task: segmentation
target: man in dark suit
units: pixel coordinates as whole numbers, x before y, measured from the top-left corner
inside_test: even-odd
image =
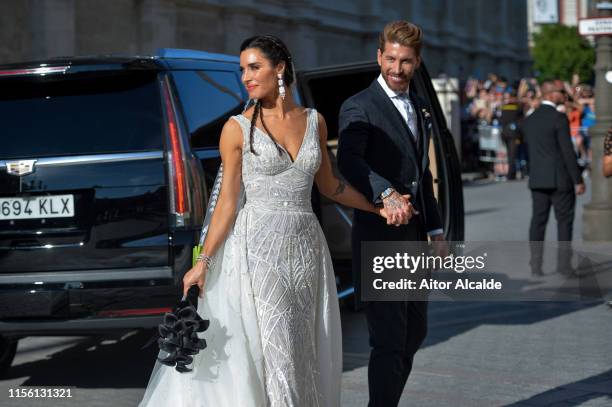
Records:
[[[386,220],[355,209],[352,234],[353,270],[358,298],[361,293],[360,279],[361,241],[426,241],[428,232],[441,251],[446,251],[441,220],[433,190],[432,175],[429,169],[429,109],[410,87],[410,81],[421,60],[420,55],[422,32],[416,25],[403,21],[388,23],[380,35],[377,57],[381,70],[380,76],[368,88],[346,100],[342,105],[339,118],[339,137],[338,160],[339,170],[349,183],[375,203],[384,205],[388,216]],[[370,407],[389,407],[397,405],[411,369],[414,355],[424,340],[427,330],[427,301],[390,302],[373,301],[364,304],[370,337],[371,352],[368,371]]]
[[[529,234],[529,238],[532,243],[530,264],[533,274],[542,275],[542,264],[543,252],[541,243],[544,239],[551,206],[554,208],[560,245],[558,253],[558,271],[572,273],[571,260],[572,254],[571,245],[576,196],[584,193],[585,188],[577,162],[577,158],[571,140],[569,122],[566,115],[557,111],[556,106],[565,100],[563,87],[551,81],[545,81],[541,87],[543,102],[525,121],[523,127],[530,163],[529,187],[532,195],[532,215]]]

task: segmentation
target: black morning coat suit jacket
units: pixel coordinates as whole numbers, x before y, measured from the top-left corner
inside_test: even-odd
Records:
[[[428,155],[431,126],[431,119],[429,115],[430,110],[423,100],[411,92],[410,97],[418,116],[419,135],[416,143],[405,121],[393,103],[378,82],[375,79],[369,87],[346,100],[341,107],[339,118],[339,142],[337,158],[339,170],[349,183],[374,203],[380,203],[380,194],[389,187],[393,187],[401,194],[410,194],[412,204],[421,214],[421,229],[425,226],[425,231],[409,230],[414,228],[415,222],[398,227],[387,225],[386,220],[378,215],[355,209],[353,228],[361,231],[357,240],[423,240],[414,236],[422,236],[428,231],[443,227],[434,195]]]
[[[561,191],[573,191],[576,184],[583,183],[577,163],[577,158],[571,140],[569,122],[566,115],[559,112],[551,106],[543,104],[524,120],[523,131],[527,146],[530,165],[529,178],[529,189],[553,189]]]

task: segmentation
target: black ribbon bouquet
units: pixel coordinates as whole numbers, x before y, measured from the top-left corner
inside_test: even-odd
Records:
[[[200,339],[196,334],[208,330],[209,320],[202,319],[197,313],[197,305],[199,290],[198,285],[193,285],[187,290],[187,295],[182,298],[172,312],[165,314],[163,321],[158,327],[158,334],[154,335],[143,348],[151,345],[156,339],[160,350],[169,353],[165,358],[158,357],[159,362],[168,366],[173,366],[180,373],[193,371],[187,366],[193,362],[193,357],[201,350],[205,349],[207,345],[205,339]],[[192,248],[192,265],[196,264],[199,259],[203,244],[205,240],[212,215],[216,206],[220,191],[223,175],[223,164],[221,164],[214,182],[198,244]],[[210,266],[210,258],[208,258],[208,266]],[[243,198],[243,189],[240,194]]]
[[[160,349],[168,353],[167,357],[157,359],[164,365],[175,367],[176,370],[181,373],[193,371],[187,366],[193,362],[193,357],[201,350],[205,349],[207,345],[205,339],[197,337],[197,334],[207,330],[209,326],[209,320],[202,319],[197,312],[197,300],[199,292],[198,285],[193,285],[188,291],[187,295],[180,300],[172,312],[166,313],[162,322],[158,327],[158,334],[153,337],[143,348],[147,348],[157,337],[157,342]]]

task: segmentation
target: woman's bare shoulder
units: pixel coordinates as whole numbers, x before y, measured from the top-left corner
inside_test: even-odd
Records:
[[[230,118],[225,123],[221,132],[220,143],[220,148],[229,147],[237,147],[241,148],[243,139],[242,133],[242,129],[240,125],[236,119]]]

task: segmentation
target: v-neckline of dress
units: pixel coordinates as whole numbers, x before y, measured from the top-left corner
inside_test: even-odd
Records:
[[[306,122],[305,131],[299,148],[294,159],[291,158],[291,155],[285,147],[281,144],[275,140],[267,133],[263,131],[257,126],[253,126],[255,130],[260,132],[273,142],[277,145],[286,153],[288,158],[292,166],[297,162],[299,158],[307,137],[310,127],[310,118],[311,110],[308,108],[306,108]],[[250,122],[248,118],[241,114],[244,119]]]

